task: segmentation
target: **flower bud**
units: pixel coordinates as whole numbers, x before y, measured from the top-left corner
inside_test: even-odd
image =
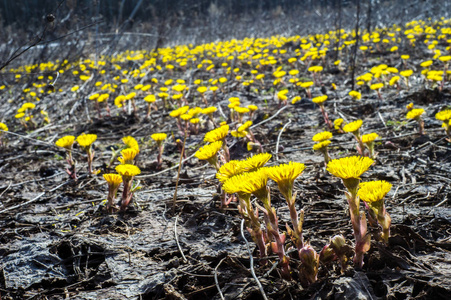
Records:
[[[301,273],[307,281],[310,284],[316,281],[317,279],[318,268],[319,260],[319,256],[316,252],[311,246],[307,244],[307,245],[302,248],[299,253],[299,257],[300,257],[302,263],[300,269]]]

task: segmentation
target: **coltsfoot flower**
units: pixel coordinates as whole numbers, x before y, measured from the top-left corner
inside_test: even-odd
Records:
[[[324,156],[324,158],[326,165],[330,161],[330,157],[328,153],[328,147],[331,142],[332,141],[326,140],[319,142],[312,146],[313,150],[322,152]]]
[[[59,147],[64,148],[69,151],[73,150],[72,149],[73,143],[74,145],[75,137],[73,136],[65,136],[59,139],[55,142],[55,145]]]
[[[106,180],[108,184],[108,188],[109,190],[107,200],[107,209],[110,210],[114,207],[114,202],[117,192],[118,189],[120,185],[123,181],[121,176],[117,174],[104,174],[103,177]]]
[[[360,269],[363,265],[363,256],[370,248],[370,235],[367,235],[367,227],[365,214],[359,211],[360,201],[357,195],[360,181],[360,177],[375,161],[367,157],[362,157],[352,156],[339,159],[335,159],[330,161],[327,166],[327,170],[332,174],[342,179],[344,185],[345,185],[349,192],[345,193],[348,201],[350,214],[355,238],[355,253],[354,261],[355,267]]]
[[[256,170],[262,167],[271,159],[272,155],[268,153],[262,153],[254,155],[246,160],[242,161],[242,168],[247,172],[251,172]]]
[[[136,156],[139,153],[133,148],[127,148],[121,151],[122,157],[118,159],[121,163],[122,164],[134,164],[134,160]]]
[[[79,145],[84,148],[90,147],[96,140],[97,139],[97,135],[93,134],[83,134],[79,136],[78,136],[76,140]]]
[[[371,181],[369,182],[365,182],[360,184],[358,194],[361,200],[363,200],[374,213],[378,221],[382,228],[382,237],[387,244],[390,233],[391,217],[386,211],[383,199],[390,190],[391,190],[392,186],[391,184],[385,181]]]
[[[418,109],[413,108],[406,114],[406,118],[409,119],[413,119],[417,121],[419,125],[419,131],[420,135],[423,135],[424,133],[424,122],[421,117],[421,116],[425,111],[425,110],[420,108]]]
[[[68,162],[69,166],[70,167],[66,169],[66,171],[72,179],[77,180],[75,162],[72,157],[72,148],[75,140],[75,136],[64,136],[56,141],[55,144],[57,146],[63,148],[67,150],[67,154],[66,161]]]
[[[196,157],[200,160],[206,160],[217,170],[219,170],[219,166],[217,156],[218,151],[222,148],[223,144],[224,143],[220,140],[219,140],[207,145],[206,145],[202,147],[195,153],[195,157]]]
[[[212,143],[218,141],[223,141],[228,134],[229,130],[229,125],[224,125],[210,131],[205,134],[204,141]]]
[[[134,177],[134,176],[138,175],[142,172],[141,171],[137,166],[129,164],[121,164],[123,165],[118,165],[116,168],[116,172],[119,173],[122,177],[124,187],[123,190],[121,204],[121,210],[125,211],[131,202],[133,195],[134,191],[132,189],[132,184]]]
[[[301,175],[305,168],[304,164],[297,162],[291,162],[291,161],[287,164],[283,164],[276,166],[266,168],[266,172],[268,177],[278,183],[279,189],[289,203],[294,201],[292,193],[294,181],[295,181],[297,177]]]
[[[313,136],[312,139],[312,140],[316,142],[320,142],[331,139],[332,137],[332,133],[328,131],[324,131],[319,133],[318,133]]]
[[[87,154],[88,166],[88,170],[90,174],[93,174],[98,173],[93,171],[92,166],[93,161],[95,152],[92,148],[92,144],[96,141],[97,137],[97,135],[93,134],[83,134],[79,136],[78,136],[76,140],[79,145],[84,149]]]
[[[369,157],[373,159],[374,159],[375,154],[374,153],[374,141],[380,136],[376,133],[372,133],[368,134],[362,135],[362,141],[368,149],[369,151]]]
[[[347,124],[343,126],[343,131],[350,133],[353,133],[358,132],[363,123],[363,121],[359,119],[359,120],[354,121]]]

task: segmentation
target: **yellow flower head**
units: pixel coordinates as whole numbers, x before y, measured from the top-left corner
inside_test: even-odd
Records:
[[[25,110],[29,109],[33,109],[37,106],[35,104],[27,102],[28,103],[24,103],[22,106],[23,109]]]
[[[123,143],[128,147],[126,148],[132,148],[139,153],[139,147],[138,142],[134,138],[130,136],[125,136],[127,137],[122,138]]]
[[[217,108],[213,106],[212,106],[210,107],[209,107],[202,109],[201,113],[207,115],[209,115],[217,111]]]
[[[177,118],[184,114],[189,110],[189,106],[185,106],[181,107],[175,110],[171,111],[169,115],[172,117]]]
[[[238,127],[237,131],[240,132],[246,131],[251,125],[252,127],[253,122],[252,121],[248,121],[246,122],[240,126]]]
[[[357,91],[353,90],[349,92],[349,94],[352,98],[356,100],[360,100],[361,98],[361,93]]]
[[[155,133],[151,135],[151,137],[154,141],[158,142],[162,142],[163,141],[167,138],[167,134],[165,133]]]
[[[364,143],[368,143],[372,142],[378,138],[380,136],[376,133],[372,133],[368,134],[362,135],[362,142]]]
[[[109,174],[103,174],[103,178],[107,181],[108,184],[114,188],[119,187],[119,186],[122,182],[123,181],[121,176],[117,174],[113,174],[111,173]]]
[[[117,159],[122,163],[120,164],[133,164],[135,158],[138,153],[134,148],[127,148],[121,151],[121,153],[122,157]]]
[[[223,142],[219,140],[207,145],[206,145],[202,147],[195,153],[195,157],[196,157],[200,160],[208,160],[212,158],[216,157],[217,152],[222,148]]]
[[[0,130],[7,131],[9,130],[6,124],[0,122]]]
[[[145,97],[144,98],[145,101],[151,103],[155,102],[156,100],[156,99],[155,95],[151,94],[150,94]]]
[[[64,136],[56,141],[55,144],[56,146],[64,148],[68,150],[71,150],[72,148],[72,146],[75,140],[75,137],[73,136]]]
[[[451,120],[451,109],[446,109],[448,110],[439,111],[441,112],[436,113],[435,117],[436,119],[444,122],[450,120]]]
[[[391,189],[393,185],[386,181],[371,181],[369,182],[360,183],[359,188],[358,195],[360,199],[370,204],[376,202],[380,202]]]
[[[232,136],[238,138],[242,138],[247,136],[248,132],[246,131],[244,131],[232,130],[231,133]]]
[[[332,141],[326,140],[324,141],[320,141],[322,142],[317,143],[312,147],[314,151],[322,150],[328,146],[331,142]]]
[[[400,75],[407,78],[410,77],[413,73],[413,71],[411,70],[404,70],[406,71],[402,71],[401,70]]]
[[[249,109],[245,107],[235,106],[233,109],[240,114],[244,114],[249,112],[250,111]]]
[[[264,204],[268,203],[267,192],[266,188],[268,177],[266,173],[266,170],[262,168],[254,172],[249,172],[240,174],[232,177],[225,182],[223,186],[224,191],[230,194],[235,193],[253,194],[261,200]]]
[[[79,136],[78,136],[76,140],[81,147],[86,148],[90,146],[96,141],[97,137],[97,135],[93,134],[83,134]]]
[[[137,166],[129,164],[123,164],[119,165],[115,168],[116,172],[120,174],[123,178],[123,180],[130,180],[132,176],[133,177],[140,174],[141,172],[139,168]]]
[[[406,114],[406,118],[409,119],[416,119],[420,117],[425,111],[424,109],[412,109]]]
[[[327,166],[327,170],[333,175],[342,179],[360,179],[360,176],[369,169],[369,168],[375,161],[367,157],[353,156],[349,156],[351,157],[346,157],[338,159],[334,159],[329,162]]]
[[[426,68],[432,65],[433,63],[433,61],[431,60],[427,60],[429,61],[425,61],[420,64],[421,67]]]
[[[332,138],[332,133],[328,131],[324,131],[319,133],[313,136],[312,140],[316,142],[321,142]]]
[[[216,174],[216,178],[221,182],[223,183],[227,181],[230,178],[239,174],[243,173],[244,171],[242,167],[241,162],[237,160],[232,160],[220,167],[220,168]]]
[[[250,111],[254,111],[258,110],[258,106],[254,105],[248,105],[247,107]]]
[[[370,89],[374,90],[378,90],[384,87],[384,84],[382,83],[374,83],[376,84],[372,84],[370,87]]]
[[[350,133],[354,133],[358,131],[362,125],[363,123],[363,121],[359,119],[359,120],[354,121],[345,125],[343,128],[344,131]]]
[[[278,183],[279,189],[288,201],[292,202],[292,192],[294,180],[301,175],[305,168],[304,164],[297,162],[291,162],[291,161],[287,164],[282,164],[278,166],[270,167],[266,168],[266,172],[268,177]]]
[[[313,102],[317,104],[320,104],[326,101],[328,97],[327,95],[323,95],[321,96],[315,97],[312,99],[312,103]]]
[[[205,134],[204,141],[212,143],[217,141],[224,140],[228,133],[229,129],[229,125],[225,125],[217,128],[208,132]]]
[[[413,109],[414,105],[412,102],[410,103],[406,106],[406,109],[409,111]]]
[[[335,130],[336,130],[340,129],[344,121],[342,118],[337,118],[339,119],[334,120],[334,126]]]
[[[261,153],[255,155],[251,157],[246,160],[242,161],[242,166],[245,171],[248,172],[254,171],[264,166],[269,160],[272,156],[271,154],[267,153]]]

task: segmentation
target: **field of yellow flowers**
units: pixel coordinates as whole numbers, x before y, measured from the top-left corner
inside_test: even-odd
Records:
[[[301,36],[234,39],[207,44],[127,51],[109,56],[86,55],[78,60],[65,59],[24,65],[11,65],[0,72],[0,228],[0,299],[352,299],[451,299],[451,68],[451,20],[443,18],[436,20],[418,20],[369,32],[339,30]]]

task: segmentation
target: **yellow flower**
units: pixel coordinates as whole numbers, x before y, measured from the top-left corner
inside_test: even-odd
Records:
[[[240,174],[244,172],[241,162],[237,160],[231,160],[219,168],[218,172],[216,173],[216,177],[219,181],[223,183],[227,181],[230,178],[236,175]]]
[[[195,153],[195,157],[196,157],[200,160],[208,160],[214,157],[216,157],[217,152],[222,148],[223,142],[219,140],[207,145],[206,145],[202,147]]]
[[[357,91],[352,90],[352,91],[349,92],[349,94],[352,98],[356,100],[360,100],[361,98],[361,93]]]
[[[311,87],[314,83],[311,81],[307,82],[303,82],[299,84],[301,87],[306,89],[307,88]]]
[[[151,135],[151,138],[157,142],[159,142],[163,141],[167,138],[167,134],[165,133],[156,133]]]
[[[368,134],[362,135],[362,141],[363,143],[367,143],[372,142],[380,136],[376,133],[372,133]]]
[[[29,109],[33,109],[37,106],[35,104],[27,102],[28,103],[24,103],[22,106],[23,109],[25,110]]]
[[[344,121],[342,118],[337,118],[339,119],[334,120],[334,126],[335,130],[339,130],[341,127]]]
[[[406,77],[406,78],[411,76],[413,73],[413,71],[411,70],[404,70],[406,71],[401,71],[400,74],[401,76]]]
[[[447,109],[440,112],[436,113],[435,117],[436,119],[444,122],[447,121],[451,119],[451,109]]]
[[[332,133],[327,131],[323,131],[313,136],[312,140],[316,142],[321,142],[332,138]]]
[[[19,119],[25,116],[26,115],[22,112],[15,115],[16,120],[17,119]]]
[[[251,110],[247,109],[249,108],[236,106],[235,108],[234,106],[234,110],[240,114],[248,113]]]
[[[324,141],[320,141],[322,142],[317,143],[312,147],[314,151],[322,150],[328,146],[331,142],[332,141],[326,140]]]
[[[140,174],[141,172],[139,168],[137,166],[129,164],[122,164],[120,165],[119,165],[115,168],[116,172],[120,174],[123,178],[125,180],[130,180],[130,177],[132,177]]]
[[[262,201],[266,205],[268,203],[267,192],[266,188],[268,177],[265,169],[259,169],[258,171],[252,172],[243,173],[232,177],[225,182],[223,186],[224,191],[230,194],[234,193],[238,193],[253,194]]]
[[[74,142],[75,138],[74,136],[64,136],[56,141],[55,144],[56,146],[64,148],[68,150],[71,150]]]
[[[374,83],[376,84],[372,84],[370,87],[370,89],[374,90],[378,90],[384,87],[384,84],[382,83]]]
[[[123,181],[121,176],[117,174],[114,174],[111,173],[107,174],[103,174],[103,178],[108,182],[108,184],[114,188],[118,187],[122,182]]]
[[[135,157],[138,153],[134,148],[127,148],[121,151],[122,158],[117,159],[122,163],[120,164],[133,164]]]
[[[346,179],[360,179],[360,176],[369,169],[369,168],[375,161],[367,157],[353,156],[349,156],[351,157],[346,157],[338,159],[331,160],[327,165],[327,171],[328,171],[335,176],[345,180]]]
[[[255,170],[264,166],[269,160],[272,156],[271,154],[267,153],[262,153],[254,155],[246,160],[242,161],[242,165],[243,169],[247,172],[255,171]]]
[[[89,147],[96,141],[97,137],[97,135],[93,134],[83,134],[79,136],[78,136],[76,140],[81,147],[85,148]]]
[[[6,124],[0,122],[0,130],[7,131],[8,131],[8,128]]]
[[[354,133],[358,131],[362,125],[363,123],[363,121],[359,119],[359,120],[354,121],[345,125],[343,128],[344,131],[350,133]]]
[[[312,102],[317,103],[315,104],[319,104],[322,103],[326,101],[328,97],[327,95],[321,95],[323,96],[314,97],[312,100]]]
[[[156,101],[156,99],[155,95],[149,94],[151,95],[148,95],[143,99],[147,102],[152,103]]]
[[[208,115],[213,113],[217,111],[217,108],[213,106],[209,107],[202,109],[201,113],[204,114]]]
[[[201,86],[197,88],[197,91],[202,94],[206,92],[208,89],[208,88],[204,86]]]
[[[181,107],[175,110],[171,111],[169,115],[172,117],[177,118],[184,114],[189,110],[189,106],[185,106]]]
[[[412,109],[406,114],[406,118],[409,119],[416,119],[420,117],[425,111],[424,109]]]
[[[372,181],[368,182],[360,183],[359,188],[358,195],[360,199],[370,204],[372,203],[381,201],[390,190],[391,190],[392,186],[389,182],[385,181]]]
[[[431,60],[427,60],[429,61],[425,61],[420,64],[421,67],[426,68],[432,65],[433,61]]]
[[[139,153],[139,147],[138,142],[134,138],[130,136],[125,136],[127,137],[122,138],[123,143],[129,148],[133,148],[135,150]]]
[[[251,125],[252,127],[253,122],[252,121],[248,121],[246,122],[240,126],[238,127],[237,131],[240,132],[246,131]]]
[[[255,105],[248,105],[247,108],[251,111],[255,111],[259,108]]]
[[[220,126],[220,127],[210,131],[205,134],[204,141],[213,143],[214,142],[222,140],[227,136],[229,129],[229,125],[223,125],[225,126]]]
[[[400,78],[399,76],[395,76],[391,78],[389,82],[389,85],[392,86],[396,84],[400,79]]]
[[[201,121],[200,120],[199,118],[192,118],[191,120],[190,118],[190,123],[193,124],[197,124]]]
[[[305,168],[304,164],[297,162],[291,162],[291,161],[287,164],[282,164],[278,166],[270,167],[266,168],[266,172],[268,177],[273,180],[277,183],[281,192],[285,197],[288,202],[295,201],[292,198],[292,192],[294,180],[301,175]]]
[[[192,115],[188,114],[182,114],[180,117],[182,120],[187,121],[191,119],[192,117]]]
[[[247,136],[248,132],[246,131],[244,131],[232,130],[231,133],[232,136],[238,138],[242,138]]]

